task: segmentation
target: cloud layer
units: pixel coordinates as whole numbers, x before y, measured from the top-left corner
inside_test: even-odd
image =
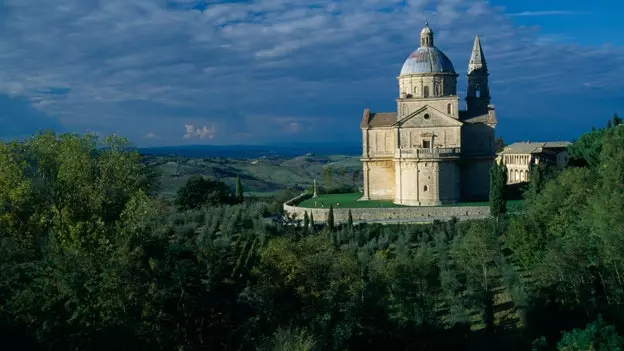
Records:
[[[396,78],[404,59],[417,47],[419,30],[427,19],[436,33],[436,45],[447,53],[463,77],[475,34],[480,34],[490,68],[493,100],[497,107],[503,135],[517,127],[571,124],[575,133],[591,124],[587,119],[606,120],[616,107],[601,101],[623,97],[624,47],[584,47],[540,40],[539,29],[516,26],[508,15],[480,0],[368,0],[318,1],[270,0],[228,2],[185,0],[55,0],[5,0],[0,9],[2,19],[0,35],[0,93],[29,100],[54,126],[56,118],[67,130],[122,134],[144,144],[221,143],[259,143],[279,141],[358,140],[360,111],[367,106],[375,110],[393,110],[397,93]],[[24,123],[15,113],[10,123],[24,125],[20,129],[40,128],[38,120]],[[4,121],[0,119],[0,136],[7,135]],[[462,76],[458,90],[464,91],[465,80]]]

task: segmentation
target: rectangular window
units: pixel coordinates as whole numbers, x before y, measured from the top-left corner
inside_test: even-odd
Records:
[[[430,144],[432,143],[428,140],[423,140],[423,148],[430,148],[431,146]]]

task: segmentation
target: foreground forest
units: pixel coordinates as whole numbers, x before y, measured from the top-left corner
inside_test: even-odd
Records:
[[[624,306],[624,127],[610,125],[582,136],[570,149],[571,166],[559,172],[535,169],[532,183],[527,186],[524,212],[520,215],[501,215],[489,220],[394,226],[367,225],[338,227],[301,225],[280,216],[280,201],[292,194],[262,199],[242,198],[241,190],[220,196],[194,197],[200,179],[181,192],[175,202],[158,197],[159,177],[123,139],[111,137],[102,142],[90,136],[39,134],[23,142],[0,143],[0,336],[4,350],[403,350],[623,350]],[[190,198],[203,201],[204,206],[182,206]]]

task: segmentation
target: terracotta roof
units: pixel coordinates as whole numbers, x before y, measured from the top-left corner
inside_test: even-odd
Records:
[[[372,113],[369,109],[365,109],[362,118],[361,124],[361,128],[376,127],[391,127],[397,120],[397,112],[382,112]]]
[[[361,121],[361,125],[360,125],[362,129],[367,128],[369,123],[370,115],[370,111],[367,107],[367,109],[364,109]]]

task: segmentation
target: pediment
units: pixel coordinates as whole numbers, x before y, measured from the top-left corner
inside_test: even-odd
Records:
[[[406,116],[393,125],[406,128],[446,127],[458,127],[464,124],[462,122],[430,106],[425,106]]]

